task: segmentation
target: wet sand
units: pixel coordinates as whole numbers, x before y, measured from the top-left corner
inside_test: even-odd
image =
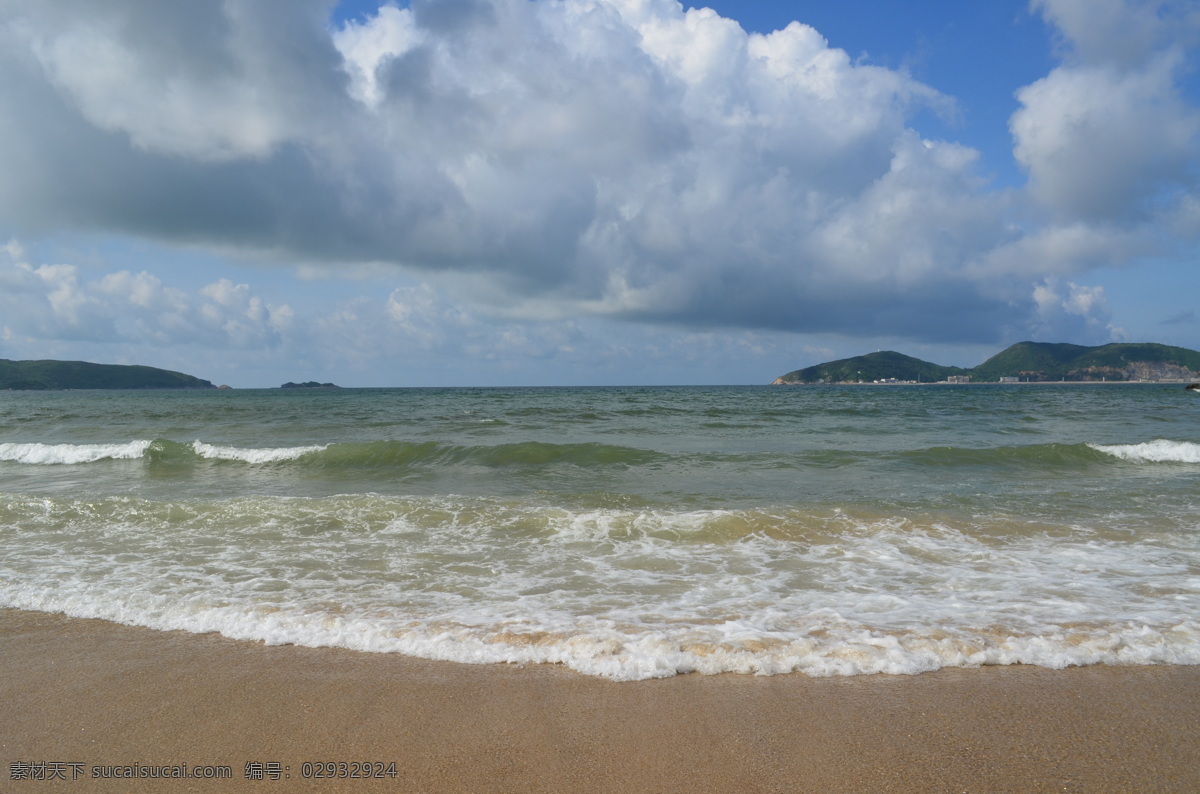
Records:
[[[477,666],[340,650],[266,646],[209,635],[164,632],[13,610],[0,610],[0,790],[154,791],[317,790],[436,792],[1112,791],[1199,791],[1200,782],[1200,667],[983,668],[918,675],[815,679],[802,676],[692,676],[619,684],[554,667]],[[91,780],[99,767],[136,765],[230,766],[231,780]],[[383,773],[393,761],[395,774],[375,780],[306,780],[305,762],[380,763]],[[38,762],[56,764],[73,783],[11,780]],[[276,770],[288,779],[247,781],[247,763],[251,774]]]

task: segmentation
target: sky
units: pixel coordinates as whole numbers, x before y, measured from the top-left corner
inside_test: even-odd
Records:
[[[159,366],[240,388],[313,380],[348,386],[754,384],[815,363],[888,349],[942,364],[974,366],[1014,342],[1155,342],[1200,348],[1200,4],[1193,0],[744,0],[715,0],[703,8],[668,0],[216,0],[169,4],[148,0],[0,0],[0,358],[81,360]]]

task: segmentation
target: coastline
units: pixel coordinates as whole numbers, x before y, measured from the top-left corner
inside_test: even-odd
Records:
[[[778,380],[765,385],[794,387],[829,386],[964,386],[972,387],[985,386],[1094,386],[1117,385],[1160,385],[1185,386],[1197,382],[1193,379],[1131,380],[1068,380],[1008,381],[1004,382],[994,381],[961,383],[945,381],[894,381],[890,382],[842,381],[822,383],[794,382],[785,382]]]
[[[556,666],[469,665],[336,649],[276,646],[8,609],[0,610],[0,650],[6,675],[0,679],[0,780],[10,781],[14,763],[77,763],[84,779],[97,767],[131,765],[225,765],[232,769],[232,780],[87,780],[88,791],[229,791],[246,786],[246,764],[279,764],[289,780],[255,782],[257,788],[327,790],[340,784],[358,790],[419,791],[786,791],[1113,790],[1180,791],[1200,789],[1200,667],[1092,667],[1057,670],[1023,666],[944,670],[920,675],[831,678],[690,675],[624,684],[593,678]],[[304,762],[396,762],[396,777],[349,781],[304,779]],[[13,790],[41,790],[55,782],[12,781]]]

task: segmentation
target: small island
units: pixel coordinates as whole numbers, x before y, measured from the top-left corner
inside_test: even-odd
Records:
[[[311,389],[315,388],[324,389],[339,389],[340,387],[332,383],[321,383],[313,381],[299,383],[289,382],[283,384],[278,388],[285,389]]]
[[[1013,345],[974,368],[942,366],[891,351],[884,351],[825,363],[781,375],[772,385],[836,384],[963,383],[1134,382],[1188,382],[1200,378],[1200,351],[1154,343],[1116,343],[1092,347],[1061,343],[1022,342]]]
[[[19,361],[0,359],[0,390],[83,390],[106,389],[216,389],[213,383],[187,374],[140,365],[99,364],[79,361],[35,360]]]

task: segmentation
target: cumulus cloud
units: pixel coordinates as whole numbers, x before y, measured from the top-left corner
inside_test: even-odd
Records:
[[[14,3],[9,32],[23,41],[49,81],[87,121],[101,129],[124,134],[138,148],[204,160],[224,160],[268,155],[303,118],[312,87],[299,84],[304,77],[331,84],[330,73],[337,62],[311,26],[296,23],[295,7],[305,6],[316,12],[324,3],[260,1],[252,12],[249,3],[190,3],[165,13],[161,5],[150,0],[123,0],[102,4],[79,0],[68,0],[50,7],[41,3]],[[273,28],[269,33],[260,28],[269,23]]]
[[[1032,0],[1031,5],[1059,30],[1061,55],[1071,61],[1088,64],[1111,64],[1123,68],[1133,68],[1155,57],[1155,52],[1165,44],[1193,44],[1200,33],[1200,11],[1190,0]]]
[[[1158,242],[1151,232],[1143,227],[1123,228],[1111,225],[1096,225],[1077,221],[1069,223],[1054,224],[1030,230],[1012,240],[989,251],[983,260],[968,267],[981,278],[1011,275],[1015,286],[1044,275],[1054,277],[1067,275],[1101,267],[1118,267],[1136,258],[1156,251]]]
[[[255,349],[277,345],[290,325],[294,311],[287,304],[271,305],[251,293],[249,286],[221,279],[193,293],[165,284],[156,276],[146,272],[117,271],[90,279],[75,265],[55,264],[32,265],[16,257],[24,252],[14,242],[8,246],[9,262],[0,262],[0,307],[8,337],[151,345],[200,345],[221,349]]]
[[[1185,54],[1200,32],[1200,16],[1193,4],[1161,0],[1154,2],[1126,2],[1119,0],[1038,0],[1033,4],[1062,31],[1066,62],[1044,78],[1017,92],[1022,106],[1011,120],[1016,159],[1028,170],[1032,195],[1064,219],[1097,222],[1128,222],[1162,210],[1164,196],[1170,204],[1182,200],[1196,185],[1197,150],[1200,145],[1200,110],[1186,100],[1178,87],[1182,74],[1189,66]]]
[[[1012,119],[1018,161],[1029,171],[1034,196],[1066,217],[1093,220],[1120,220],[1148,207],[1144,205],[1165,190],[1190,186],[1198,175],[1190,172],[1195,163],[1200,113],[1182,100],[1175,88],[1176,74],[1183,60],[1177,52],[1168,52],[1130,71],[1112,65],[1064,67],[1017,93],[1023,107]]]
[[[1045,338],[1061,339],[1065,338],[1076,339],[1081,342],[1101,344],[1117,340],[1123,340],[1124,334],[1123,330],[1111,324],[1112,316],[1102,287],[1079,285],[1070,281],[1062,282],[1054,278],[1048,278],[1034,288],[1033,297],[1038,313],[1039,335]]]
[[[52,230],[102,230],[313,268],[390,266],[472,282],[473,314],[417,290],[344,306],[323,320],[331,333],[365,317],[427,351],[468,334],[484,314],[554,331],[539,350],[577,346],[561,322],[588,315],[676,325],[894,336],[920,340],[993,341],[1007,329],[1040,327],[1049,305],[1033,289],[1047,273],[1064,278],[1158,244],[1141,224],[1157,197],[1184,192],[1194,175],[1198,113],[1176,89],[1187,60],[1183,31],[1195,29],[1183,3],[1041,0],[1034,5],[1062,32],[1063,66],[1019,94],[1022,107],[1012,121],[1016,156],[1029,173],[1029,194],[1052,213],[1052,222],[1030,220],[1021,193],[990,190],[971,147],[923,137],[912,121],[920,111],[954,114],[953,101],[904,73],[858,62],[798,21],[768,35],[752,34],[708,9],[684,9],[676,0],[419,0],[331,28],[327,0],[229,0],[165,5],[144,0],[7,1],[0,10],[0,214],[22,235]],[[290,308],[270,307],[231,281],[180,296],[147,274],[122,273],[92,284],[65,270],[8,274],[41,290],[56,328],[176,338],[190,328],[232,346],[267,343],[294,322]],[[1181,197],[1171,206],[1179,229],[1193,216]],[[1090,243],[1096,230],[1116,246]]]

